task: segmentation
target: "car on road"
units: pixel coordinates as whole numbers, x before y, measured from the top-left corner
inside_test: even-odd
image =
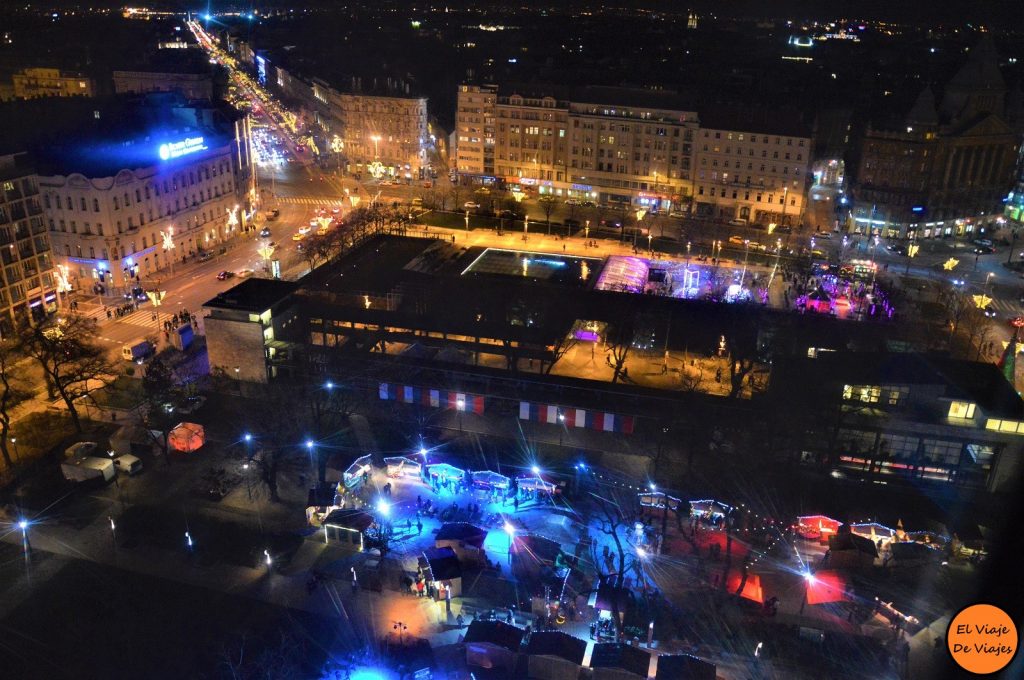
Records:
[[[227,270],[223,270],[218,273],[216,277],[218,281],[223,281],[232,278],[235,274],[232,272]]]
[[[833,238],[832,232],[820,231],[814,233],[814,238],[818,239],[829,240]]]
[[[992,319],[996,318],[997,314],[996,310],[991,307],[986,307],[983,311],[984,316],[987,318]]]
[[[744,219],[733,219],[729,220],[728,224],[732,226],[747,226],[748,222]]]
[[[335,206],[331,209],[331,213],[334,215],[338,215],[341,211],[340,207]]]
[[[246,268],[244,268],[237,271],[236,274],[239,278],[248,278],[254,275],[254,270]]]
[[[899,255],[906,255],[908,251],[906,246],[902,244],[896,243],[889,243],[886,247],[889,251]]]
[[[789,234],[793,232],[792,227],[787,225],[786,225],[776,227],[775,232],[776,233]]]
[[[749,249],[755,251],[759,251],[763,252],[767,250],[767,247],[759,242],[751,241],[748,245]]]
[[[306,226],[301,227],[298,229],[298,233],[304,235],[308,234],[310,231],[312,226],[317,224],[315,220],[311,222],[311,225],[311,226]]]
[[[265,227],[260,231],[259,236],[262,238],[267,238],[271,237],[271,230]]]
[[[199,254],[198,259],[201,262],[206,262],[212,259],[213,255],[210,251],[204,251]]]
[[[995,249],[991,246],[986,246],[982,245],[984,246],[979,246],[974,249],[974,253],[978,255],[983,254],[991,254],[995,252]]]
[[[994,246],[992,240],[981,238],[973,239],[972,243],[977,246],[988,247]]]
[[[463,208],[469,210],[480,208],[480,204],[473,201],[465,201]]]
[[[292,240],[297,242],[302,240],[306,237],[305,233],[299,232],[295,233],[292,237]]]
[[[735,245],[744,245],[744,238],[737,235],[729,236],[728,243]]]

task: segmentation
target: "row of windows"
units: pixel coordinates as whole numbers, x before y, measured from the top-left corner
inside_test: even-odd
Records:
[[[711,197],[716,197],[728,198],[730,193],[728,187],[719,187],[711,186],[707,194]],[[769,204],[775,203],[775,199],[774,194],[768,194],[766,201],[764,198],[764,194],[758,191],[756,194],[755,202],[760,203],[765,202]],[[697,187],[697,196],[705,196],[705,188],[702,184]],[[739,199],[740,192],[736,189],[731,189],[731,199]],[[742,200],[751,201],[752,192],[748,191],[744,191]],[[796,197],[790,197],[789,206],[796,206]],[[780,196],[777,201],[779,205],[785,205],[784,201],[784,197]],[[846,397],[844,394],[844,398],[851,399],[855,397]]]
[[[179,187],[189,187],[227,172],[228,164],[226,160],[197,169],[179,173],[170,178],[163,178],[162,183],[163,194],[177,191]],[[79,197],[77,202],[69,195],[63,197],[55,192],[47,192],[44,196],[44,208],[49,209],[54,207],[59,210],[79,211],[84,212],[89,210],[89,204],[84,196]],[[140,203],[151,198],[151,190],[158,198],[161,194],[161,181],[148,182],[144,187],[134,189],[134,203]],[[126,191],[120,196],[112,195],[112,205],[114,210],[119,210],[122,206],[127,209],[132,203],[132,192]],[[100,212],[100,203],[97,197],[91,200],[91,208],[94,213]]]
[[[783,154],[782,160],[786,161],[791,160],[791,154]],[[796,161],[804,161],[804,154],[797,154]],[[777,151],[771,155],[773,161],[779,160]],[[761,158],[768,159],[768,153],[766,150],[761,153]],[[753,158],[754,156],[754,151],[752,147],[751,153],[747,155]],[[705,144],[704,152],[708,153],[708,144]],[[725,166],[729,168],[729,161],[725,160]],[[718,145],[715,148],[715,153],[718,153]],[[724,153],[729,154],[728,146]],[[736,167],[739,168],[739,161],[736,161]],[[715,160],[715,165],[718,165],[718,159]],[[741,152],[738,156],[742,156]]]
[[[762,135],[750,134],[748,140],[752,143],[770,144],[772,138],[768,135]],[[728,140],[744,141],[744,133],[738,133],[728,132],[724,134]],[[723,132],[716,130],[713,134],[713,139],[722,139]],[[774,145],[781,145],[782,137],[775,136],[774,141]],[[786,146],[793,146],[794,138],[786,138]],[[703,135],[706,139],[711,137],[711,130],[704,130]],[[797,139],[799,147],[805,147],[805,139]]]
[[[148,222],[175,214],[189,207],[187,195],[183,205],[180,198],[175,199],[173,211],[169,204],[165,207],[158,204],[155,218],[153,208],[148,208]],[[192,200],[194,206],[221,197],[231,191],[231,182],[229,181],[210,191],[200,190],[197,201],[197,194],[192,194]],[[54,232],[68,233],[68,224],[64,219],[56,220],[49,218],[49,231]],[[93,234],[92,227],[89,222],[85,222],[81,233],[85,235]],[[127,228],[132,230],[136,226],[134,216],[127,216]],[[145,215],[141,211],[138,215],[138,226],[144,226],[147,222]],[[79,233],[76,220],[70,220],[70,231],[75,234]],[[104,235],[104,229],[102,223],[95,223],[96,235]],[[117,234],[121,234],[125,231],[122,223],[119,219],[116,223]],[[204,221],[206,221],[206,211],[203,211]]]

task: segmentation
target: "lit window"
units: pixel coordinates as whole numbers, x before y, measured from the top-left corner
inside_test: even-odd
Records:
[[[974,403],[957,401],[952,401],[948,413],[948,418],[954,418],[969,419],[974,417],[975,413],[976,404]]]

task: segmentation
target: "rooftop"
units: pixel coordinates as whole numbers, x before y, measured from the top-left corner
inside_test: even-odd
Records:
[[[776,360],[772,378],[772,388],[795,389],[798,384],[831,386],[836,384],[869,385],[944,385],[946,398],[968,400],[978,404],[987,415],[1018,419],[1024,416],[1024,402],[994,364],[959,360],[925,354],[872,352],[830,352],[818,354],[818,358],[789,357]]]
[[[233,136],[231,121],[234,114],[225,107],[212,105],[190,106],[178,95],[161,93],[142,96],[126,95],[100,99],[84,98],[52,98],[13,102],[0,105],[0,153],[30,151],[40,175],[64,175],[76,172],[92,177],[110,177],[122,170],[152,166],[159,162],[158,148],[161,143],[179,141],[189,136],[201,136],[209,149],[229,143]],[[48,121],[45,126],[38,125],[40,120]]]
[[[246,280],[206,302],[203,306],[207,308],[243,311],[255,313],[262,313],[284,299],[296,289],[297,285],[292,282],[252,277]]]

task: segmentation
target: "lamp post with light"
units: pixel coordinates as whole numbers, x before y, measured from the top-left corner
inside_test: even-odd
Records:
[[[381,135],[372,135],[371,138],[374,144],[374,151],[375,149],[374,157],[375,159],[379,158],[379,149],[378,145],[381,140]]]

